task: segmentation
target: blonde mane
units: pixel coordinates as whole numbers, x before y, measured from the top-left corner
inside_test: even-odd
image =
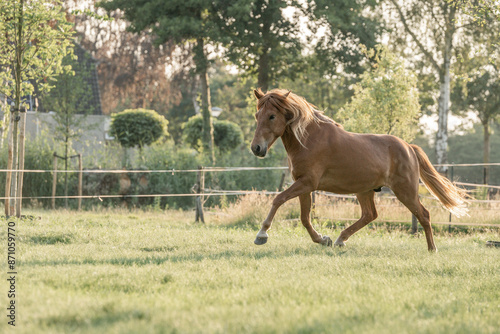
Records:
[[[320,124],[326,122],[338,124],[328,117],[324,115],[322,111],[318,110],[316,106],[308,102],[303,98],[289,91],[281,89],[274,89],[264,94],[259,88],[258,92],[263,96],[258,101],[258,111],[270,104],[279,111],[283,113],[287,119],[287,124],[292,132],[303,147],[305,147],[304,142],[308,135],[306,127],[313,122]]]

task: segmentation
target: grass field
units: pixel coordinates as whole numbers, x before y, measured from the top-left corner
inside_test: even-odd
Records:
[[[193,223],[193,213],[178,212],[109,211],[89,213],[37,211],[34,219],[16,222],[17,244],[16,333],[336,333],[498,333],[500,326],[500,249],[485,246],[486,240],[500,240],[498,229],[448,234],[440,231],[435,237],[439,253],[429,254],[424,236],[413,236],[405,231],[380,228],[365,228],[352,237],[345,248],[326,248],[312,243],[303,227],[295,222],[274,223],[268,244],[259,247],[252,244],[258,228],[255,224],[213,218],[207,225]],[[3,279],[0,302],[4,311],[0,325],[0,332],[8,333],[6,312],[8,283]],[[7,221],[3,220],[0,252],[6,257]],[[336,238],[341,230],[320,226],[320,232]],[[4,278],[8,269],[4,262]]]

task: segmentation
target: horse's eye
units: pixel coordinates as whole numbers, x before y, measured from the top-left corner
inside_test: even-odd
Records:
[[[274,115],[272,115],[268,118],[271,120],[275,119],[276,116]]]

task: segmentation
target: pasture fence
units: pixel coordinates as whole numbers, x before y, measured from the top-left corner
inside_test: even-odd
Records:
[[[55,181],[56,173],[77,173],[79,177],[78,195],[69,195],[57,196],[54,187],[51,195],[39,196],[17,197],[16,200],[51,200],[52,208],[55,208],[55,199],[75,199],[79,201],[78,209],[81,209],[81,199],[96,200],[102,202],[106,199],[153,198],[195,197],[195,220],[205,222],[203,207],[208,198],[213,197],[241,196],[255,194],[266,196],[276,195],[283,189],[287,167],[206,167],[200,166],[196,169],[187,169],[179,170],[173,169],[157,170],[125,170],[99,169],[95,170],[89,169],[67,170],[57,170],[57,166],[52,170],[25,170],[21,171],[5,169],[0,169],[0,172],[47,173],[52,173]],[[128,174],[139,174],[144,175],[158,173],[168,173],[173,177],[182,173],[196,173],[196,181],[190,190],[183,193],[156,193],[152,194],[128,193],[120,192],[116,194],[89,194],[83,195],[81,189],[81,175],[86,174],[117,174],[126,178]],[[266,190],[232,190],[214,189],[205,187],[205,173],[241,172],[254,171],[263,171],[265,170],[282,170],[280,184],[276,191]],[[484,166],[482,167],[500,166],[500,163],[490,163],[488,164],[454,164],[440,165],[448,167],[449,177],[455,184],[466,187],[469,191],[473,189],[487,189],[487,195],[485,199],[470,199],[471,203],[485,204],[499,206],[500,200],[491,199],[487,196],[494,192],[500,193],[500,186],[456,181],[452,179],[455,167]],[[333,199],[355,202],[357,197],[350,195],[341,195],[318,191],[314,191],[313,198],[312,217],[320,219],[332,219],[332,217],[317,217],[316,212],[318,207],[317,198],[321,196]],[[500,224],[494,224],[453,222],[450,213],[448,221],[433,221],[433,224],[448,224],[450,229],[452,225],[470,225],[486,227],[500,227]],[[357,220],[357,218],[341,217],[336,217],[335,220],[348,222]],[[412,231],[417,232],[417,222],[413,216],[412,220]],[[396,199],[392,194],[385,194],[384,198],[390,200]],[[401,223],[401,220],[384,219],[385,222]],[[11,197],[0,197],[6,204]],[[435,199],[429,196],[422,196],[424,198]]]

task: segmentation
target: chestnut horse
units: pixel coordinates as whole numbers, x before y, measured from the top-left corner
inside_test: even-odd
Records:
[[[384,186],[391,188],[395,195],[417,218],[424,230],[429,251],[437,251],[434,243],[429,213],[420,202],[418,192],[420,177],[430,192],[451,212],[459,217],[467,214],[465,192],[455,186],[436,171],[421,147],[409,144],[393,135],[359,134],[345,131],[342,126],[326,116],[303,98],[285,90],[275,89],[264,94],[260,89],[253,92],[258,101],[256,117],[257,125],[251,148],[254,154],[259,157],[264,157],[275,141],[281,137],[287,153],[289,166],[294,183],[274,199],[269,213],[257,235],[255,244],[260,245],[267,243],[269,230],[276,212],[281,205],[292,198],[299,197],[301,209],[301,220],[314,242],[332,247],[332,240],[327,236],[321,236],[310,223],[311,191],[319,190],[342,194],[355,194],[361,206],[362,214],[360,219],[342,231],[334,244],[342,247],[352,234],[378,217],[374,201],[374,194]]]

